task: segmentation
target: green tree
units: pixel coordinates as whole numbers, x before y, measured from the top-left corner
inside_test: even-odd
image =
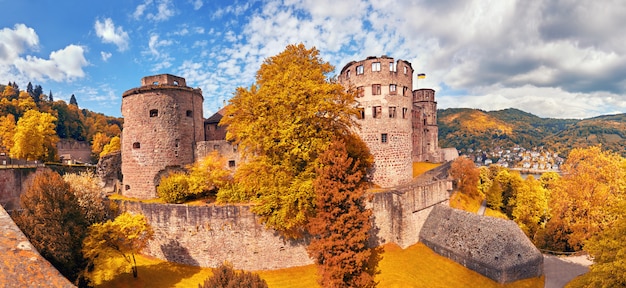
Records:
[[[335,135],[347,135],[354,124],[353,116],[357,115],[354,93],[347,93],[342,85],[327,77],[334,69],[329,63],[322,61],[316,48],[306,49],[303,44],[287,46],[285,50],[277,55],[266,59],[256,75],[256,83],[249,88],[238,88],[226,109],[226,116],[222,120],[222,125],[228,125],[227,139],[233,141],[247,157],[247,161],[240,166],[234,177],[240,191],[256,203],[253,210],[269,227],[285,232],[285,235],[297,235],[313,211],[314,192],[312,182],[315,177],[315,163],[318,155],[326,149]]]
[[[73,281],[77,279],[78,275],[85,265],[81,251],[81,244],[84,238],[88,225],[83,212],[69,184],[63,181],[62,177],[58,174],[49,170],[45,170],[41,173],[37,173],[27,191],[21,195],[20,200],[22,211],[13,215],[14,220],[40,254],[54,265],[64,276]]]
[[[347,150],[345,141],[334,141],[330,146],[319,158],[320,165],[316,171],[318,175],[313,184],[316,195],[315,216],[310,219],[308,230],[312,238],[307,250],[310,256],[315,259],[318,266],[319,284],[324,287],[373,287],[377,285],[374,279],[377,263],[370,266],[373,255],[368,245],[369,232],[372,226],[370,219],[372,212],[365,207],[365,194],[367,183],[365,176],[366,169],[360,165],[359,159],[350,157]]]
[[[243,287],[250,288],[264,288],[268,287],[267,283],[257,274],[244,271],[236,271],[230,263],[225,263],[213,269],[213,275],[206,280],[202,285],[198,285],[199,288],[216,288],[214,287],[233,288]]]
[[[114,254],[122,257],[130,266],[135,279],[138,273],[135,257],[140,251],[146,247],[148,242],[153,236],[153,231],[144,216],[140,214],[134,215],[128,212],[124,212],[113,220],[109,220],[103,223],[97,223],[92,225],[89,229],[88,234],[83,243],[83,250],[84,256],[96,266],[107,263],[107,256]]]
[[[55,128],[54,121],[57,119],[49,113],[41,112],[34,110],[30,110],[25,113],[23,117],[18,120],[13,139],[14,144],[10,151],[11,157],[20,159],[33,160],[44,160],[55,154],[56,150],[56,145],[58,138],[55,132]]]

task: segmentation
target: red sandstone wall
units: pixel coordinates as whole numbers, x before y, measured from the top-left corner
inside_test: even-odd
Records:
[[[123,192],[125,196],[148,199],[156,196],[156,187],[163,172],[171,168],[182,167],[195,161],[195,142],[204,140],[204,125],[202,107],[203,98],[200,90],[182,86],[163,84],[159,81],[159,85],[144,86],[126,91],[123,96],[122,103],[122,112],[125,122],[122,138],[122,156]],[[163,81],[173,81],[177,79],[184,83],[182,78],[169,75],[165,75]],[[157,76],[145,77],[143,81],[161,79]]]
[[[391,187],[409,182],[412,176],[412,159],[411,154],[413,149],[412,136],[412,84],[413,70],[409,62],[401,60],[394,62],[393,58],[384,56],[380,57],[369,57],[365,60],[349,63],[342,70],[338,81],[348,88],[362,89],[362,95],[356,99],[364,112],[364,118],[358,121],[361,127],[357,132],[367,145],[374,157],[374,163],[373,182],[383,187]],[[373,85],[380,85],[380,95],[375,95]],[[374,117],[375,107],[380,107],[380,117]],[[379,63],[380,71],[373,71],[373,63]],[[358,74],[357,70],[359,66],[363,66],[363,74]],[[395,117],[391,117],[390,107],[395,109]],[[387,142],[383,142],[383,134],[387,135]],[[395,71],[390,67],[390,63],[395,67]],[[395,84],[395,93],[391,88]]]

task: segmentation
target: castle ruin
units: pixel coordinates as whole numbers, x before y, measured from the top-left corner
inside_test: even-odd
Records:
[[[184,78],[168,74],[143,77],[140,87],[131,89],[123,93],[122,112],[125,122],[122,138],[122,166],[123,182],[122,193],[126,196],[145,199],[156,198],[156,189],[162,176],[172,171],[181,169],[215,150],[228,160],[228,167],[234,169],[241,159],[236,146],[225,140],[227,127],[220,126],[219,122],[224,115],[222,109],[207,119],[203,119],[202,105],[203,97],[200,89],[187,87]],[[349,63],[342,69],[338,79],[345,88],[357,90],[360,114],[358,118],[360,126],[356,132],[368,146],[374,157],[374,167],[371,180],[380,187],[392,187],[409,183],[412,178],[412,163],[418,161],[441,162],[454,158],[454,152],[450,155],[438,147],[437,114],[434,89],[412,89],[414,72],[410,62],[403,60],[394,61],[392,57],[382,56]]]

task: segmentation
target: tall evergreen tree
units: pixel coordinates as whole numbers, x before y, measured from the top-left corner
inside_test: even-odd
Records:
[[[78,106],[76,98],[74,94],[72,94],[70,99],[69,104],[72,105]]]
[[[316,215],[310,219],[308,230],[313,238],[307,249],[310,256],[314,258],[318,265],[319,283],[322,287],[373,287],[377,285],[373,278],[377,270],[374,255],[368,245],[369,232],[371,227],[371,210],[366,208],[364,195],[367,185],[365,170],[359,159],[351,157],[348,152],[345,141],[333,141],[328,149],[319,158],[320,165],[316,170],[318,175],[313,184],[316,195]]]
[[[48,97],[48,101],[52,102],[54,101],[53,96],[53,94],[51,90],[50,89]]]

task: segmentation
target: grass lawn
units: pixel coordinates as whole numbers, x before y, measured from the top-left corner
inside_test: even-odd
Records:
[[[381,272],[375,277],[379,283],[378,287],[488,287],[509,288],[544,287],[544,277],[521,280],[507,285],[501,285],[453,261],[438,255],[423,244],[419,243],[406,249],[402,249],[394,244],[385,245],[379,265]],[[97,287],[196,287],[212,274],[210,269],[177,264],[142,256],[137,259],[139,268],[137,279],[133,279],[132,274],[128,272],[118,274],[111,280],[98,283]],[[316,282],[316,267],[312,265],[269,271],[260,271],[256,272],[268,283],[269,287],[290,288],[319,287]]]

